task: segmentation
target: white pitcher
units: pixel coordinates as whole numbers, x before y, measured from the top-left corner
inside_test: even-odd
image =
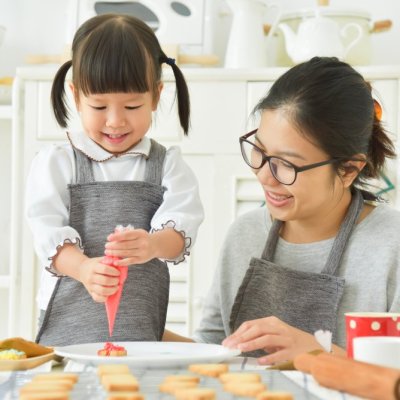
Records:
[[[274,4],[268,5],[265,0],[226,0],[233,12],[233,18],[225,58],[225,68],[254,68],[267,66],[267,54],[265,45],[264,20],[267,8],[278,8],[277,16],[274,23],[268,34],[267,38],[271,37],[279,19],[280,10],[278,6]]]

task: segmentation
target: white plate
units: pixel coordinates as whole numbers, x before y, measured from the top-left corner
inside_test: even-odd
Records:
[[[78,362],[98,364],[113,363],[121,363],[143,367],[175,367],[188,365],[194,363],[218,363],[240,354],[240,350],[232,350],[219,345],[196,343],[166,342],[115,342],[116,345],[124,346],[127,351],[127,356],[123,357],[106,357],[97,355],[97,351],[104,347],[104,343],[95,343],[65,346],[55,348],[55,354]]]

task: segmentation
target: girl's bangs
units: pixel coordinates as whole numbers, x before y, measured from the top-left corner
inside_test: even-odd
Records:
[[[74,79],[82,92],[86,95],[100,93],[134,92],[143,93],[150,90],[149,80],[153,67],[151,62],[151,58],[147,55],[145,50],[133,40],[129,41],[125,40],[119,35],[113,35],[115,38],[100,37],[96,46],[91,39],[91,45],[87,47],[83,46],[81,54],[81,62],[77,63],[79,70]]]

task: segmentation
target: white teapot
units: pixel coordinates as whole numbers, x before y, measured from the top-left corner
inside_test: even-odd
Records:
[[[345,25],[340,29],[339,25],[333,20],[329,18],[320,16],[318,13],[315,17],[307,19],[299,24],[297,35],[288,24],[280,23],[278,26],[283,33],[285,40],[286,51],[295,64],[306,61],[315,56],[326,56],[335,57],[344,60],[351,49],[361,40],[363,32],[361,26],[356,23],[349,23]],[[355,30],[357,34],[355,38],[345,47],[342,41],[343,37],[350,33],[350,30]]]

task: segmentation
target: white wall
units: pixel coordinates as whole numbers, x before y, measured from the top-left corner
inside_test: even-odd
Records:
[[[6,26],[7,30],[3,44],[0,48],[0,76],[14,75],[16,66],[23,64],[27,54],[61,54],[64,50],[64,43],[66,35],[66,27],[68,0],[0,0],[0,25]],[[331,0],[331,5],[345,8],[360,9],[370,13],[373,21],[383,19],[393,19],[393,26],[390,32],[373,34],[372,40],[373,46],[373,64],[400,64],[400,53],[397,49],[400,41],[400,0],[351,0],[351,6],[349,0]],[[270,0],[274,2],[280,4],[284,10],[297,10],[303,7],[310,7],[316,5],[316,0]]]

